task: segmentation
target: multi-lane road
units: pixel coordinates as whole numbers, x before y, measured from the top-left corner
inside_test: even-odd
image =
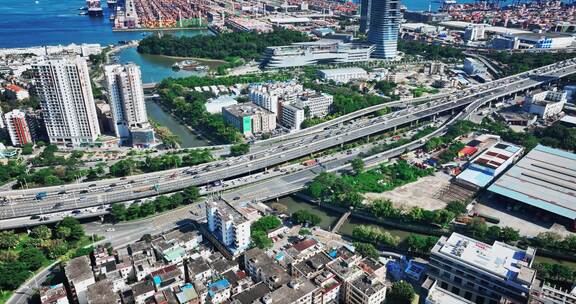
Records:
[[[339,125],[332,124],[322,129],[282,141],[276,141],[268,148],[244,156],[192,167],[176,169],[124,178],[54,187],[2,192],[0,196],[7,198],[6,204],[0,207],[0,219],[29,216],[65,210],[69,210],[125,201],[177,191],[189,186],[196,186],[247,174],[295,159],[351,141],[435,116],[439,114],[462,109],[457,117],[464,118],[486,102],[528,90],[572,74],[576,72],[576,61],[570,60],[564,62],[505,78],[445,97],[422,101],[419,105],[400,110],[384,116],[356,121],[345,124],[343,120]],[[370,113],[370,110],[365,109],[351,116],[358,117]],[[46,192],[46,197],[40,200],[35,199],[39,192]]]

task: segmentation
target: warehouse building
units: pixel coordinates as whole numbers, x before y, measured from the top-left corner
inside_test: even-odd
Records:
[[[572,227],[576,229],[576,185],[574,181],[576,177],[576,154],[562,150],[540,145],[538,145],[515,165],[491,185],[488,190],[506,200],[527,205],[537,210],[533,213],[544,211],[562,221],[567,221]]]
[[[478,189],[483,188],[520,158],[524,149],[519,146],[504,142],[499,142],[486,150],[471,161],[466,169],[461,174],[457,176],[456,181],[460,184],[467,186],[474,189]],[[469,148],[475,151],[473,146]],[[466,153],[468,151],[461,151],[462,153]]]
[[[327,80],[331,80],[337,83],[347,83],[353,80],[364,80],[368,79],[368,75],[367,71],[361,68],[355,67],[349,68],[343,68],[331,69],[319,70],[318,73],[321,79]]]

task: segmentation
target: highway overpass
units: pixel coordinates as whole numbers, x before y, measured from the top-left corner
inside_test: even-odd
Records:
[[[132,200],[180,190],[188,186],[196,186],[251,173],[278,164],[368,136],[435,116],[442,113],[458,112],[457,118],[462,119],[484,104],[555,81],[562,77],[576,73],[576,61],[571,60],[491,83],[482,90],[473,92],[459,99],[463,94],[456,94],[447,102],[430,102],[372,119],[325,130],[317,134],[312,134],[288,146],[280,144],[266,151],[218,162],[196,166],[191,168],[182,168],[118,179],[46,188],[1,192],[0,196],[7,197],[10,204],[0,207],[0,219],[29,216],[55,211],[55,205],[60,204],[57,211],[70,210]],[[44,200],[34,200],[37,192],[46,192],[47,196]]]

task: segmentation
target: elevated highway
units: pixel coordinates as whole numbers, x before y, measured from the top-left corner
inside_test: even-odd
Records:
[[[0,196],[7,198],[7,204],[0,207],[0,219],[37,215],[52,211],[58,203],[58,211],[70,210],[132,200],[180,190],[188,186],[197,186],[220,180],[251,173],[274,165],[279,164],[374,134],[389,130],[421,120],[430,118],[442,113],[449,113],[454,111],[455,119],[464,119],[481,106],[489,102],[507,97],[549,83],[576,72],[576,61],[571,60],[490,83],[475,91],[458,93],[450,97],[447,102],[432,101],[379,117],[342,126],[338,128],[330,128],[303,138],[289,145],[279,144],[268,150],[228,160],[187,168],[183,168],[117,179],[64,186],[2,192]],[[46,198],[36,201],[35,196],[40,192],[46,192]],[[420,145],[426,140],[422,139]]]

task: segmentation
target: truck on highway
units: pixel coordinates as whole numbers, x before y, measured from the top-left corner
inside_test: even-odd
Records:
[[[302,165],[303,165],[307,167],[315,166],[318,162],[317,159],[312,159],[304,161],[303,160]]]
[[[36,194],[35,199],[38,200],[42,200],[47,197],[47,192],[40,192]]]
[[[147,186],[145,187],[144,187],[136,189],[133,190],[133,193],[139,193],[149,191],[155,189],[154,186]]]

